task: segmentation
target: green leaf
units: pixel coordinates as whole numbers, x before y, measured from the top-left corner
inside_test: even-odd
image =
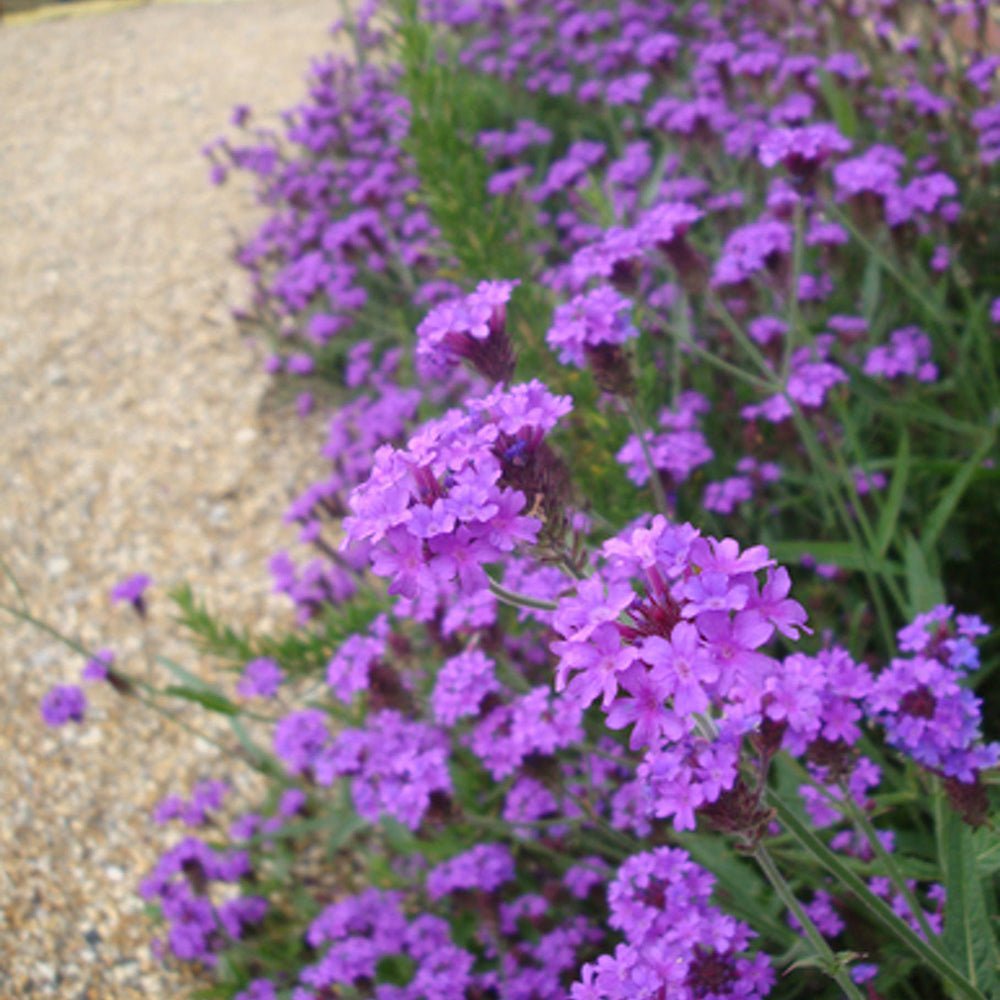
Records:
[[[973,838],[977,871],[982,878],[994,876],[1000,869],[1000,830],[984,827],[974,832]]]
[[[876,550],[879,558],[883,558],[888,550],[896,530],[903,500],[909,479],[910,467],[910,455],[909,434],[904,427],[900,440],[899,448],[894,465],[893,476],[885,503],[881,510],[876,530]]]
[[[844,541],[829,542],[816,540],[776,540],[768,543],[772,555],[780,562],[801,562],[804,557],[810,557],[820,563],[829,563],[845,569],[863,571],[867,569],[874,569],[879,572],[902,573],[902,568],[896,563],[883,559],[875,559],[874,554],[866,554],[855,543]]]
[[[171,696],[197,703],[209,711],[228,716],[239,715],[240,708],[224,696],[209,690],[201,690],[186,686],[174,685],[166,688],[164,693]]]
[[[861,291],[862,313],[871,325],[880,302],[882,269],[878,256],[871,254],[868,258],[862,280]]]
[[[384,955],[378,961],[376,967],[376,982],[392,984],[398,986],[404,986],[412,981],[416,968],[415,962],[407,954],[400,953],[391,955]]]
[[[942,793],[936,799],[938,850],[946,893],[944,930],[942,942],[945,951],[953,963],[962,970],[970,982],[990,998],[1000,996],[999,955],[976,863],[973,836],[969,828],[946,803]]]
[[[939,578],[929,565],[924,550],[911,533],[905,536],[904,550],[905,572],[910,609],[910,617],[943,603],[945,599],[943,586]]]
[[[191,689],[216,693],[222,695],[216,688],[175,661],[163,655],[158,655],[155,660]]]
[[[996,432],[994,428],[969,457],[956,474],[928,518],[921,539],[921,544],[925,553],[930,553],[949,520],[971,480],[992,448],[996,437]]]
[[[924,966],[931,969],[953,988],[955,994],[973,1000],[986,1000],[979,989],[967,980],[963,970],[957,967],[938,948],[938,940],[925,941],[880,898],[873,893],[862,878],[853,871],[842,856],[832,851],[798,815],[777,795],[769,795],[768,800],[775,809],[777,817],[784,828],[806,853],[838,881],[844,889],[850,891],[869,916],[909,951]]]
[[[848,93],[837,84],[833,76],[825,70],[819,70],[820,89],[840,132],[848,138],[855,138],[858,131],[858,118],[852,101]]]

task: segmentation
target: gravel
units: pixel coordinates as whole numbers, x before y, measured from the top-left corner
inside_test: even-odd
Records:
[[[336,6],[316,0],[245,0],[235,3],[130,6],[85,16],[0,26],[0,398],[0,556],[19,579],[30,610],[90,647],[111,646],[130,667],[159,651],[209,676],[216,667],[199,659],[172,622],[166,589],[189,581],[224,618],[268,629],[287,622],[288,609],[269,594],[267,556],[295,538],[280,519],[286,504],[318,471],[323,418],[299,421],[286,404],[274,404],[257,353],[239,339],[228,312],[246,293],[231,256],[236,233],[247,233],[257,217],[246,180],[212,190],[199,148],[225,127],[231,107],[243,101],[272,115],[298,100],[309,58],[324,49]],[[245,780],[208,741],[196,740],[105,687],[89,689],[91,712],[85,725],[49,731],[40,722],[37,703],[49,685],[77,681],[83,660],[38,629],[0,614],[0,997],[173,998],[189,992],[190,976],[160,966],[149,954],[150,925],[134,889],[166,841],[147,819],[156,800],[210,774]],[[153,576],[148,623],[108,601],[109,587],[135,571]],[[0,602],[17,603],[14,587],[0,577]]]

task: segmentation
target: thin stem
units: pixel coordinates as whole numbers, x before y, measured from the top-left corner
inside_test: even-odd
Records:
[[[924,911],[906,881],[895,860],[883,845],[869,819],[854,798],[846,782],[842,780],[838,784],[843,797],[841,804],[854,824],[865,837],[896,890],[904,898],[927,941],[932,942],[938,937],[931,928]]]
[[[5,559],[0,558],[0,571],[11,583],[14,588],[23,609],[27,609],[28,603],[26,595],[15,574]]]
[[[833,215],[869,253],[876,257],[880,263],[912,297],[919,301],[929,313],[933,315],[937,323],[943,326],[951,326],[952,319],[934,303],[924,295],[920,287],[909,279],[889,257],[874,243],[865,236],[854,224],[847,213],[835,207],[830,206]]]
[[[781,391],[783,383],[763,353],[744,331],[725,304],[718,295],[712,294],[710,303],[718,317],[734,339],[751,359],[763,375],[761,381],[770,388],[772,392]]]
[[[489,576],[489,584],[490,590],[496,598],[502,602],[514,607],[534,610],[551,611],[556,610],[558,606],[556,602],[534,597],[508,589]]]
[[[781,369],[781,382],[787,382],[794,347],[797,341],[801,324],[801,316],[798,291],[804,255],[804,206],[799,200],[794,207],[794,240],[787,315],[788,331],[785,340],[785,346]]]
[[[838,983],[845,995],[853,1000],[864,1000],[864,996],[852,980],[844,963],[835,955],[830,946],[807,913],[775,864],[773,859],[763,845],[758,845],[752,855],[778,895],[797,920],[820,962],[821,969]]]
[[[627,415],[633,431],[638,439],[649,474],[650,485],[653,493],[657,508],[665,516],[669,517],[670,511],[659,470],[655,465],[646,435],[646,430],[633,401],[626,398],[624,402]]]
[[[916,957],[918,961],[932,969],[960,995],[971,1000],[985,1000],[983,995],[931,942],[926,941],[898,916],[886,902],[872,892],[865,883],[841,856],[831,850],[786,804],[778,795],[770,792],[767,799],[775,810],[779,822],[812,859],[836,879],[866,909],[867,913]]]
[[[674,338],[677,343],[706,363],[747,384],[760,391],[773,393],[780,390],[780,386],[773,380],[773,372],[771,379],[762,378],[754,375],[716,355],[697,344],[691,339],[676,331],[670,326],[666,326],[667,332]]]
[[[830,500],[835,507],[844,529],[864,562],[863,570],[875,607],[876,613],[887,650],[894,647],[894,634],[878,583],[881,578],[895,598],[899,588],[887,573],[878,573],[871,563],[870,556],[872,548],[860,536],[858,528],[834,478],[825,474],[828,468],[819,442],[807,420],[797,405],[793,405],[793,420],[813,466],[820,474],[820,479]]]
[[[91,658],[94,654],[78,642],[62,633],[52,626],[28,612],[11,606],[5,603],[0,603],[0,610],[5,611],[13,616],[30,624],[53,637],[86,658]]]

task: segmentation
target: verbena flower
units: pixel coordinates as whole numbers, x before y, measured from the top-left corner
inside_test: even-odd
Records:
[[[930,338],[915,325],[892,331],[887,344],[873,347],[866,356],[863,368],[865,375],[893,380],[907,375],[921,382],[932,382],[937,379],[938,367],[931,361],[932,347]]]
[[[92,657],[88,659],[81,673],[82,679],[87,682],[98,682],[108,680],[116,658],[114,651],[106,648],[100,650]]]
[[[40,705],[41,716],[46,725],[53,727],[60,727],[70,722],[82,722],[87,708],[87,700],[82,689],[76,685],[56,685],[43,696]]]
[[[438,900],[451,893],[458,891],[479,890],[490,893],[514,878],[514,861],[509,848],[500,844],[481,844],[431,869],[427,876],[426,886],[429,897],[433,900]]]
[[[746,952],[754,933],[744,924],[716,909],[710,899],[714,876],[692,862],[686,851],[666,847],[634,855],[622,865],[608,891],[611,925],[622,931],[626,941],[612,953],[584,966],[570,994],[576,1000],[652,1000],[661,996],[733,998],[767,997],[775,977],[765,954],[750,955]]]
[[[152,582],[150,577],[145,574],[136,574],[121,581],[112,588],[110,595],[111,603],[130,603],[140,616],[144,616],[146,612],[146,605],[145,594]]]
[[[788,224],[775,220],[765,220],[738,228],[727,237],[715,266],[711,282],[713,286],[720,287],[740,284],[763,272],[776,270],[792,251],[792,230]]]
[[[484,281],[469,295],[443,302],[434,307],[417,328],[417,343],[416,356],[418,367],[428,378],[438,375],[449,365],[465,358],[481,374],[493,381],[505,382],[512,376],[515,364],[513,350],[505,328],[506,304],[519,281]]]
[[[237,685],[237,692],[245,697],[258,698],[273,698],[276,694],[284,679],[284,673],[275,661],[269,658],[260,658],[248,662],[244,668],[243,674]]]

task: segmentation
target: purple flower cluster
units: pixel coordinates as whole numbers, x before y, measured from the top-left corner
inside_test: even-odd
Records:
[[[447,765],[448,743],[442,732],[424,724],[407,720],[397,712],[387,709],[369,716],[363,729],[344,731],[336,737],[317,777],[321,783],[329,783],[336,777],[351,776],[355,807],[359,815],[374,822],[383,814],[390,816],[412,829],[418,827],[435,799],[447,796],[453,788]]]
[[[698,424],[699,417],[710,409],[709,401],[700,393],[690,390],[681,394],[672,407],[662,409],[658,419],[659,426],[665,429],[663,433],[644,432],[648,451],[655,469],[669,477],[671,484],[678,485],[686,481],[696,469],[712,460],[714,454]],[[617,454],[617,461],[626,467],[629,479],[640,487],[648,482],[650,473],[646,455],[637,436],[631,435]]]
[[[199,839],[188,837],[164,854],[149,877],[143,881],[139,892],[148,901],[158,903],[168,924],[167,940],[170,950],[178,959],[214,965],[220,951],[241,938],[247,930],[263,921],[268,909],[267,900],[257,896],[239,896],[217,905],[210,898],[211,883],[237,883],[251,875],[250,857],[243,851],[217,852]]]
[[[81,722],[85,715],[87,707],[87,699],[82,689],[76,685],[56,685],[43,696],[40,706],[41,716],[46,725],[53,727],[61,727],[70,722]]]
[[[712,284],[717,287],[738,285],[758,275],[777,272],[781,265],[787,261],[792,250],[793,232],[788,224],[779,220],[766,219],[740,227],[729,234],[723,246],[712,276]]]
[[[959,616],[953,620],[953,608],[940,605],[921,616],[899,634],[900,647],[910,655],[894,658],[876,679],[865,705],[870,718],[885,728],[887,741],[928,769],[967,785],[976,784],[980,771],[996,766],[1000,759],[1000,744],[981,742],[981,700],[962,683],[968,672],[978,667],[979,659],[973,640],[987,631],[976,616]]]
[[[273,698],[276,694],[284,679],[284,673],[275,661],[269,658],[258,658],[247,663],[240,680],[237,684],[237,692],[245,697],[252,698]]]
[[[796,639],[807,617],[801,606],[789,597],[790,579],[761,546],[741,552],[735,540],[703,538],[691,525],[672,525],[659,516],[606,542],[601,570],[579,585],[575,595],[561,599],[553,623],[562,640],[552,646],[559,659],[555,686],[587,705],[600,695],[611,729],[630,729],[630,746],[646,755],[637,774],[646,787],[646,810],[652,815],[672,818],[678,830],[694,828],[696,809],[716,802],[736,783],[740,738],[761,722],[768,685],[782,665],[759,651],[777,632]]]
[[[372,670],[386,654],[388,626],[384,616],[380,616],[373,624],[369,634],[363,635],[356,634],[348,637],[328,664],[326,676],[327,683],[335,697],[344,702],[350,703],[355,693],[366,690],[370,684]]]
[[[518,546],[536,541],[542,522],[524,510],[563,499],[555,494],[555,459],[543,439],[570,409],[570,399],[553,395],[538,380],[496,390],[423,426],[402,451],[387,446],[377,451],[371,477],[350,496],[352,515],[344,520],[346,543],[370,543],[374,573],[390,579],[389,593],[411,597],[431,595],[455,583],[461,593],[472,595],[489,585],[483,565],[498,560]]]
[[[445,661],[438,672],[431,698],[431,708],[435,719],[440,725],[451,726],[461,717],[478,715],[483,698],[500,690],[500,685],[496,678],[494,662],[479,650],[470,650]]]
[[[321,785],[330,785],[339,777],[350,777],[356,809],[360,815],[374,822],[385,813],[413,829],[419,826],[435,797],[447,796],[451,790],[451,780],[447,767],[448,742],[441,731],[422,723],[407,720],[398,711],[387,709],[371,714],[364,728],[345,730],[331,738],[324,713],[313,708],[287,715],[276,726],[274,742],[275,752],[292,774],[306,775]]]
[[[116,584],[110,591],[110,598],[113,603],[129,603],[140,616],[145,616],[146,610],[146,602],[145,595],[152,582],[150,577],[145,574],[136,574],[125,579]]]
[[[370,889],[360,895],[342,900],[326,908],[310,925],[306,938],[313,949],[325,949],[319,961],[301,970],[300,981],[311,992],[296,992],[297,996],[314,998],[313,988],[325,995],[330,991],[373,983],[380,959],[388,956],[405,955],[414,963],[414,973],[406,986],[378,985],[373,995],[380,1000],[420,1000],[427,997],[461,998],[473,981],[473,955],[453,943],[448,922],[427,913],[408,920],[403,911],[400,894]]]
[[[225,796],[229,789],[225,782],[218,780],[207,780],[196,784],[188,801],[177,795],[169,795],[158,803],[153,812],[153,821],[161,826],[173,820],[179,820],[189,827],[200,827],[209,822],[210,814],[222,808]]]
[[[887,344],[872,348],[866,357],[863,370],[866,375],[885,378],[890,380],[908,376],[920,382],[934,382],[938,375],[937,366],[930,360],[932,349],[930,338],[918,328],[912,326],[892,331]]]
[[[515,867],[509,848],[499,844],[481,844],[435,867],[428,873],[426,883],[427,893],[432,900],[439,900],[450,893],[474,890],[490,893],[514,879]]]
[[[602,349],[619,347],[639,334],[630,321],[631,303],[608,286],[601,286],[572,299],[568,304],[557,307],[551,327],[545,338],[563,363],[584,367],[589,356],[599,353]]]
[[[436,377],[460,360],[467,360],[480,374],[494,382],[506,382],[512,376],[515,364],[513,350],[505,328],[507,303],[513,289],[520,283],[516,281],[480,282],[474,292],[466,296],[447,300],[436,305],[417,327],[417,344],[415,353],[418,369],[426,378]]]
[[[582,967],[580,980],[572,986],[572,1000],[651,1000],[667,996],[683,1000],[766,997],[776,979],[767,956],[746,954],[753,934],[749,927],[718,910],[710,900],[714,876],[694,863],[685,850],[663,847],[633,856],[622,865],[608,889],[611,926],[621,931],[626,940],[612,953]]]

